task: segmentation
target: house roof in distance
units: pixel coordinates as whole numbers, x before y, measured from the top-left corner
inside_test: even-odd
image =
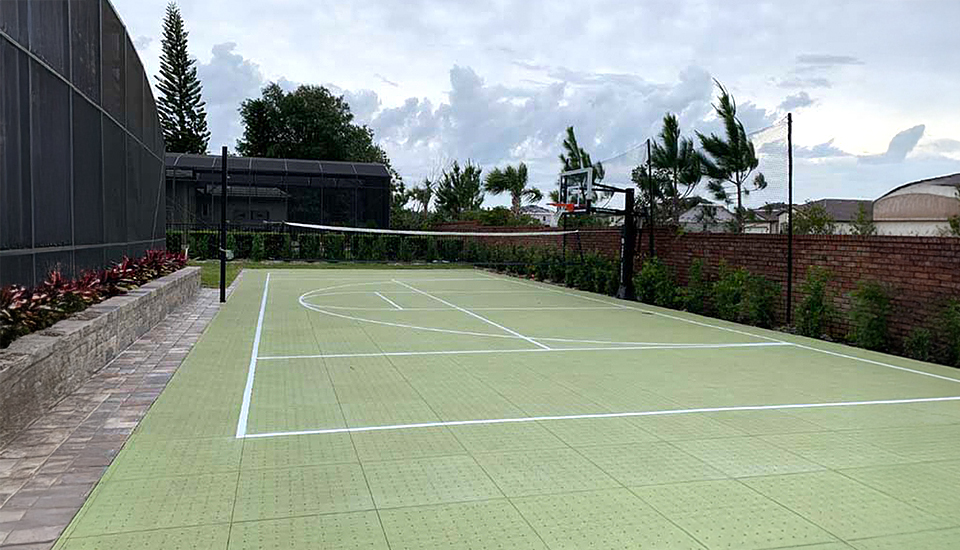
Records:
[[[848,222],[856,219],[861,205],[866,209],[868,218],[872,218],[873,206],[873,202],[869,200],[851,199],[822,199],[797,206],[797,209],[804,209],[813,206],[821,206],[836,222]]]
[[[228,156],[227,167],[230,173],[289,175],[293,176],[338,177],[378,177],[389,178],[390,174],[384,165],[375,163],[363,163],[290,159],[283,159]],[[221,168],[221,157],[217,155],[201,155],[178,153],[166,153],[165,164],[166,169],[182,169],[203,172],[219,172]]]
[[[954,174],[924,179],[904,184],[893,189],[881,196],[879,200],[895,194],[902,194],[902,192],[909,192],[909,188],[925,188],[929,189],[933,188],[944,187],[947,195],[954,193],[953,188],[960,187],[960,173],[954,173]]]

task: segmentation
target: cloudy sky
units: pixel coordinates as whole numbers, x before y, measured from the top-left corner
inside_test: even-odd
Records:
[[[665,111],[679,114],[684,132],[715,130],[711,109],[717,78],[735,95],[748,132],[777,124],[789,110],[794,116],[796,196],[801,200],[829,197],[875,198],[903,182],[960,171],[960,7],[958,0],[791,0],[762,2],[739,0],[586,0],[575,3],[534,0],[179,0],[203,83],[212,134],[211,149],[234,145],[241,132],[236,109],[244,98],[257,96],[262,85],[274,80],[289,88],[301,83],[322,84],[346,96],[359,122],[370,125],[409,186],[453,159],[472,159],[487,168],[523,161],[530,165],[532,182],[546,190],[555,185],[562,131],[571,124],[594,159],[612,158],[609,165],[626,167],[640,157],[640,152],[617,156],[656,134]],[[151,75],[157,73],[164,0],[113,0]],[[771,145],[763,166],[773,184],[755,202],[782,200],[783,155]],[[761,140],[778,139],[781,128],[763,133]]]

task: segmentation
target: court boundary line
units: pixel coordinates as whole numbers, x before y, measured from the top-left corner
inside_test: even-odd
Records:
[[[469,310],[437,297],[403,282],[394,279],[391,281],[407,288],[457,310],[517,337],[546,350],[551,348],[533,339],[501,325]]]
[[[458,420],[386,425],[272,432],[245,435],[244,438],[266,438],[288,436],[368,432],[460,426],[481,425],[586,419],[596,419],[659,416],[750,411],[761,411],[807,409],[923,403],[960,401],[960,396],[913,398],[880,400],[766,405],[757,405],[718,407],[709,407],[644,411],[536,416],[488,419]]]
[[[385,297],[384,295],[377,291],[373,292],[375,294],[382,299],[391,305],[396,309],[394,310],[404,310],[404,308],[403,308],[393,301]]]
[[[237,426],[236,438],[242,438],[246,436],[247,425],[252,396],[256,367],[258,359],[263,324],[268,297],[268,293],[270,280],[270,274],[268,271],[265,281],[258,318],[248,370],[247,378],[240,411],[240,415]]]
[[[652,344],[599,347],[559,348],[530,348],[475,350],[442,350],[420,351],[380,352],[329,354],[317,354],[278,356],[263,356],[257,358],[261,361],[340,358],[380,357],[426,356],[437,355],[467,355],[490,354],[578,352],[599,351],[663,350],[744,348],[792,346],[790,343],[762,342],[764,343],[733,343],[711,344]]]
[[[775,342],[785,343],[803,349],[874,365],[957,383],[960,383],[960,379],[953,378],[941,375],[882,362],[826,350],[808,345],[793,343],[771,337],[685,318],[653,310],[611,302],[571,292],[528,283],[515,280],[510,277],[497,277],[485,274],[485,278],[495,280],[507,281],[526,286],[543,289],[592,301],[616,306],[623,309],[630,309],[704,327],[711,328]]]

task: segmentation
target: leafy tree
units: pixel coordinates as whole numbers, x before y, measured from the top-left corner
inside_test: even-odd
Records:
[[[157,105],[161,127],[167,151],[183,153],[203,154],[207,152],[210,135],[206,120],[205,104],[202,98],[202,87],[197,75],[196,60],[190,58],[188,52],[188,34],[178,7],[173,1],[167,5],[163,26],[161,45],[160,74],[156,77],[159,94]]]
[[[410,190],[409,195],[412,200],[420,205],[420,212],[425,215],[428,211],[430,202],[434,194],[434,183],[428,178],[425,177],[421,185]]]
[[[877,234],[877,228],[863,203],[860,202],[857,215],[852,224],[852,234],[860,236],[871,236]]]
[[[486,176],[484,188],[486,191],[496,195],[507,193],[511,196],[511,209],[514,216],[520,216],[522,202],[535,203],[543,198],[542,192],[535,187],[528,187],[528,171],[525,163],[520,163],[518,167],[508,166],[504,169],[496,168]]]
[[[750,177],[759,164],[754,146],[748,137],[742,124],[736,115],[736,104],[734,99],[720,83],[715,81],[720,93],[719,102],[714,105],[715,112],[723,123],[725,136],[721,137],[714,134],[707,136],[701,133],[697,133],[703,152],[700,157],[703,173],[709,178],[708,187],[717,200],[721,200],[728,204],[736,203],[736,230],[742,233],[748,213],[743,206],[743,198],[752,192],[765,189],[767,184],[763,174],[757,173],[751,182]]]
[[[462,168],[455,160],[449,169],[443,171],[435,193],[437,210],[445,215],[454,219],[458,219],[466,212],[477,210],[483,202],[484,194],[481,179],[482,168],[468,161]]]
[[[835,234],[837,230],[836,222],[823,205],[809,203],[800,207],[795,210],[793,224],[794,234],[807,235],[807,234],[818,235],[828,235]]]
[[[695,151],[693,140],[686,138],[682,138],[677,117],[668,113],[663,120],[663,127],[660,133],[660,142],[652,143],[651,163],[654,168],[665,171],[668,176],[667,184],[663,190],[666,205],[669,205],[669,219],[679,226],[679,218],[684,210],[684,200],[691,195],[702,178],[702,169],[699,154]]]
[[[369,127],[353,123],[354,116],[343,96],[335,96],[324,86],[302,85],[292,92],[286,93],[274,82],[263,88],[261,98],[244,100],[240,108],[241,120],[244,127],[243,137],[237,142],[237,152],[244,156],[380,163],[385,165],[397,182],[401,178],[392,168],[384,150],[374,142],[374,133]]]

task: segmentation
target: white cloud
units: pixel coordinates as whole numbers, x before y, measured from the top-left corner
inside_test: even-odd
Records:
[[[791,111],[811,106],[815,104],[816,100],[810,97],[808,93],[804,91],[803,91],[790,95],[780,104],[778,108],[783,111]]]
[[[217,151],[222,144],[234,149],[236,141],[243,133],[238,110],[242,101],[248,98],[259,96],[264,79],[259,66],[235,52],[237,44],[232,41],[215,45],[212,49],[212,57],[208,63],[198,63],[198,75],[203,86],[203,98],[206,103],[208,126],[211,132],[210,150]]]
[[[883,154],[863,156],[859,158],[860,162],[870,164],[881,164],[900,163],[904,161],[909,153],[915,148],[923,136],[926,126],[921,124],[907,129],[900,132],[892,138],[886,151]]]

